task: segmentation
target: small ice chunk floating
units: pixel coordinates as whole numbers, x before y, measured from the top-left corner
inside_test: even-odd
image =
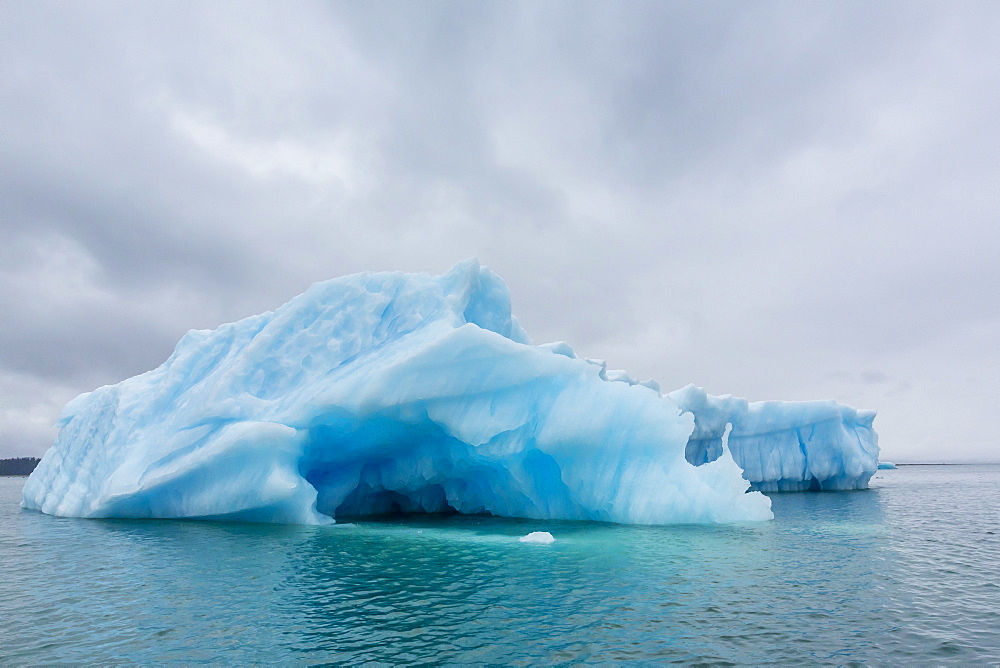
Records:
[[[555,542],[555,539],[551,533],[543,531],[535,531],[519,538],[519,542],[534,544],[543,544],[547,545]]]
[[[736,522],[771,519],[770,499],[748,487],[787,489],[863,486],[876,466],[877,452],[870,414],[823,402],[750,404],[688,388],[663,397],[654,381],[641,383],[594,360],[579,359],[565,343],[534,346],[511,313],[509,289],[499,277],[471,259],[444,274],[364,273],[318,283],[275,311],[184,336],[169,359],[154,370],[77,397],[63,410],[58,438],[24,486],[22,506],[55,515],[85,517],[178,518],[316,524],[342,517],[397,512],[454,512],[545,519],[591,520],[643,524]],[[854,445],[865,455],[847,453],[852,442],[837,429],[865,436]]]

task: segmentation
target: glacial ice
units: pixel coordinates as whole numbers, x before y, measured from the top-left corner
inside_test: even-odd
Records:
[[[519,538],[519,542],[535,544],[542,544],[546,545],[554,543],[555,539],[551,533],[542,531],[536,531]]]
[[[844,455],[838,425],[846,431],[851,409],[820,402],[797,407],[776,402],[759,405],[707,395],[691,387],[663,397],[654,381],[641,383],[599,361],[580,359],[566,343],[534,346],[511,313],[509,290],[500,278],[474,261],[461,262],[446,274],[363,273],[316,284],[275,311],[184,336],[169,359],[154,370],[77,397],[64,408],[57,439],[23,487],[23,506],[59,516],[212,519],[293,523],[327,523],[336,518],[395,512],[462,512],[544,519],[594,520],[646,524],[728,522],[771,518],[769,498],[751,490],[737,461],[764,482],[777,471],[779,487],[801,480],[861,480],[866,469],[854,469],[860,458]],[[870,428],[873,414],[854,414]],[[877,450],[872,437],[861,445]]]
[[[694,414],[695,427],[686,447],[686,459],[696,465],[712,461],[722,453],[724,441],[728,441],[728,449],[753,489],[766,492],[818,490],[846,490],[866,488],[878,465],[877,435],[872,426],[876,411],[859,410],[830,401],[766,401],[749,403],[744,399],[728,396],[712,396],[692,384],[667,395],[683,409]]]

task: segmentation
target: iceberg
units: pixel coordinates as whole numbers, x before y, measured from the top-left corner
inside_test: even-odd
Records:
[[[542,544],[546,545],[554,543],[555,539],[550,532],[536,531],[519,538],[519,542],[534,544]]]
[[[500,277],[470,260],[437,278],[424,274],[366,273],[319,283],[275,311],[184,336],[169,359],[157,369],[77,397],[64,408],[58,437],[24,487],[23,506],[59,516],[212,519],[292,523],[322,523],[345,517],[396,512],[461,512],[543,519],[593,520],[652,524],[770,519],[770,500],[748,490],[738,465],[727,454],[696,468],[683,457],[695,420],[651,386],[609,381],[604,364],[578,358],[566,344],[534,346],[511,313],[509,291]]]
[[[830,401],[769,401],[753,402],[730,396],[712,396],[693,384],[666,395],[694,416],[695,428],[686,446],[686,459],[695,465],[713,461],[723,453],[725,443],[752,489],[769,492],[865,489],[878,467],[879,442],[873,427],[875,411],[859,410]]]
[[[542,519],[590,520],[640,524],[713,523],[771,519],[770,499],[751,488],[743,470],[755,466],[750,449],[767,447],[764,429],[785,415],[786,430],[800,431],[806,414],[776,403],[752,421],[738,400],[703,396],[701,407],[692,407],[693,390],[662,396],[654,381],[639,382],[597,360],[580,359],[565,342],[534,346],[512,314],[508,287],[498,276],[471,259],[442,274],[364,273],[318,283],[276,310],[208,330],[190,330],[160,368],[74,398],[63,411],[56,440],[24,486],[22,506],[57,516],[202,519],[317,524],[349,517],[402,512],[454,512]],[[716,428],[725,417],[733,431],[716,444]],[[819,420],[816,444],[832,430]],[[705,444],[705,454],[691,457],[692,442]],[[767,462],[785,452],[770,449]]]

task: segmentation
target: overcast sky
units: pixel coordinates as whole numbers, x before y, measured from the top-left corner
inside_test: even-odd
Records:
[[[580,352],[672,389],[694,382],[711,392],[759,399],[831,399],[876,410],[884,459],[906,461],[1000,460],[993,431],[1000,395],[1000,2],[636,2],[590,3],[46,2],[5,0],[0,12],[0,456],[42,455],[56,434],[52,423],[72,396],[159,366],[186,329],[207,328],[276,307],[314,282],[362,270],[442,271],[474,255],[510,284],[515,312],[535,342],[566,340]]]

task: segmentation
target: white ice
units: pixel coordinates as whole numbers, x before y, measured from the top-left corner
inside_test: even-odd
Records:
[[[519,542],[537,544],[550,544],[555,542],[555,539],[551,533],[542,531],[536,531],[519,538]]]

